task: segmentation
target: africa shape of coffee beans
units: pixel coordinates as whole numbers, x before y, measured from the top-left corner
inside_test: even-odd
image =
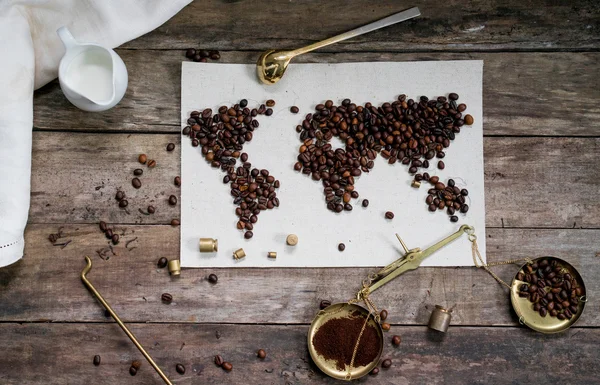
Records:
[[[410,174],[416,174],[420,168],[428,168],[430,160],[436,157],[442,159],[445,155],[445,151],[465,123],[462,113],[466,110],[466,104],[457,104],[458,94],[452,93],[447,97],[442,96],[431,100],[422,95],[418,101],[407,99],[406,95],[400,95],[396,101],[376,107],[369,103],[359,107],[346,98],[342,101],[341,106],[337,106],[330,100],[316,106],[314,113],[307,114],[302,124],[295,127],[302,142],[294,169],[322,181],[327,208],[334,212],[350,211],[353,207],[350,201],[360,196],[355,189],[355,178],[360,177],[363,172],[369,172],[374,166],[374,161],[379,153],[391,164],[398,162],[408,166]],[[329,142],[335,135],[345,143],[345,148],[333,149]],[[470,124],[473,118],[468,114]]]
[[[202,155],[214,168],[219,168],[226,173],[223,179],[223,183],[229,183],[238,218],[237,228],[243,231],[246,239],[252,238],[254,226],[261,211],[272,209],[279,206],[276,190],[280,187],[280,182],[265,169],[253,168],[248,159],[248,155],[242,152],[244,143],[252,141],[255,129],[259,128],[259,123],[255,118],[259,115],[272,115],[273,110],[263,104],[257,108],[249,109],[247,100],[245,99],[230,107],[221,106],[215,115],[210,107],[201,111],[192,111],[182,134],[190,138],[193,147],[200,147]],[[243,163],[236,167],[237,159]]]
[[[524,282],[519,288],[519,297],[526,298],[533,303],[532,308],[542,317],[549,315],[560,320],[570,319],[578,312],[578,305],[581,297],[585,295],[584,289],[580,287],[575,277],[556,260],[541,259],[543,260],[528,264],[517,274],[517,279]]]

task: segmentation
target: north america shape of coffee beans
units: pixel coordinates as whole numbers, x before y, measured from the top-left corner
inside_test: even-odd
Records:
[[[272,209],[280,205],[276,190],[280,187],[280,181],[270,174],[269,170],[254,168],[248,160],[248,154],[243,152],[243,145],[253,139],[254,131],[259,127],[259,123],[255,118],[259,115],[269,116],[274,112],[264,104],[252,109],[247,107],[248,101],[244,99],[239,103],[232,106],[221,106],[215,115],[210,107],[200,111],[192,111],[182,134],[190,137],[192,146],[196,147],[200,146],[202,155],[212,167],[219,168],[227,174],[223,178],[223,183],[229,183],[231,196],[236,207],[235,212],[239,220],[236,225],[238,229],[244,232],[244,238],[250,240],[253,236],[254,227],[258,220],[258,215],[263,211]],[[269,100],[268,105],[275,106],[275,101]],[[242,163],[236,167],[237,159]]]
[[[338,107],[330,100],[315,107],[315,112],[307,114],[302,122],[296,129],[302,142],[294,169],[322,182],[327,208],[333,212],[352,211],[352,205],[347,197],[347,193],[352,193],[351,198],[358,198],[359,194],[355,189],[355,179],[374,167],[374,161],[379,153],[390,165],[399,162],[409,167],[410,174],[416,174],[419,168],[427,168],[434,157],[444,158],[446,149],[464,125],[474,123],[470,116],[468,122],[462,117],[467,105],[457,103],[458,95],[452,92],[448,97],[440,96],[431,100],[422,95],[418,100],[408,99],[406,95],[400,95],[397,100],[391,103],[383,103],[379,108],[367,102],[364,106],[353,104],[350,99],[344,99]],[[334,149],[330,142],[333,137],[337,137],[345,143],[345,147]],[[445,168],[444,162],[438,161],[438,168]],[[430,206],[431,211],[438,209],[439,205],[434,209]]]

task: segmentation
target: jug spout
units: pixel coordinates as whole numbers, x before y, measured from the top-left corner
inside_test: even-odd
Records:
[[[68,49],[79,44],[77,42],[66,26],[61,26],[57,31],[57,33],[63,44],[67,51]]]

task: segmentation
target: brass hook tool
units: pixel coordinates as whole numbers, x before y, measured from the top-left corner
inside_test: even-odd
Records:
[[[86,255],[85,260],[87,264],[81,274],[81,278],[84,284],[97,298],[131,340],[163,380],[167,385],[172,385],[171,382],[157,365],[152,358],[129,330],[110,306],[102,296],[95,288],[87,278],[86,276],[92,267],[92,260]]]

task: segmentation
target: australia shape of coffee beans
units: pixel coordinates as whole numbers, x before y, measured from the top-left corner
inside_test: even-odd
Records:
[[[339,106],[328,100],[323,104],[316,105],[314,112],[307,114],[296,130],[302,143],[294,169],[322,182],[327,208],[336,213],[353,210],[352,201],[360,197],[355,187],[356,179],[373,168],[376,157],[380,155],[391,164],[398,162],[404,164],[417,181],[428,181],[432,186],[425,201],[429,211],[446,210],[452,222],[456,222],[458,218],[455,213],[465,213],[469,210],[465,198],[468,194],[468,190],[458,187],[452,179],[446,184],[442,183],[437,176],[430,176],[428,172],[419,173],[419,168],[428,169],[433,158],[445,158],[445,151],[464,125],[474,124],[472,116],[463,114],[468,106],[457,101],[459,97],[456,93],[451,93],[446,97],[442,96],[432,99],[422,96],[416,101],[401,94],[397,100],[377,107],[368,102],[362,107],[345,98]],[[203,156],[211,166],[224,172],[223,183],[229,184],[238,221],[236,227],[244,232],[245,239],[251,239],[260,212],[280,206],[277,191],[281,182],[267,170],[253,167],[243,149],[244,143],[252,141],[255,130],[259,127],[258,115],[272,116],[274,101],[249,109],[247,99],[231,106],[221,106],[215,114],[211,108],[191,112],[182,133],[189,138],[193,147],[199,147]],[[334,150],[330,142],[334,136],[345,142],[345,148],[338,148]],[[442,170],[445,166],[443,161],[439,160],[435,163]]]
[[[432,99],[422,96],[417,100],[407,99],[406,95],[401,95],[391,103],[387,102],[377,107],[368,102],[363,106],[352,103],[350,99],[344,99],[338,107],[330,100],[316,106],[314,112],[308,114],[296,129],[302,142],[294,169],[322,182],[326,205],[329,210],[339,213],[353,210],[352,201],[360,196],[355,187],[356,179],[373,168],[376,157],[380,155],[391,164],[399,162],[406,166],[410,174],[414,175],[415,181],[425,180],[432,184],[425,201],[430,211],[446,209],[451,221],[457,222],[456,212],[466,213],[468,209],[466,202],[467,190],[456,185],[455,180],[449,180],[447,184],[442,183],[437,176],[431,176],[427,173],[417,173],[422,168],[427,169],[434,158],[445,158],[445,151],[465,124],[473,124],[472,115],[462,116],[468,106],[458,103],[459,96],[452,92],[446,97],[442,96]],[[334,136],[345,142],[345,148],[333,149],[330,142]],[[442,170],[445,166],[443,161],[437,161],[437,167]]]

